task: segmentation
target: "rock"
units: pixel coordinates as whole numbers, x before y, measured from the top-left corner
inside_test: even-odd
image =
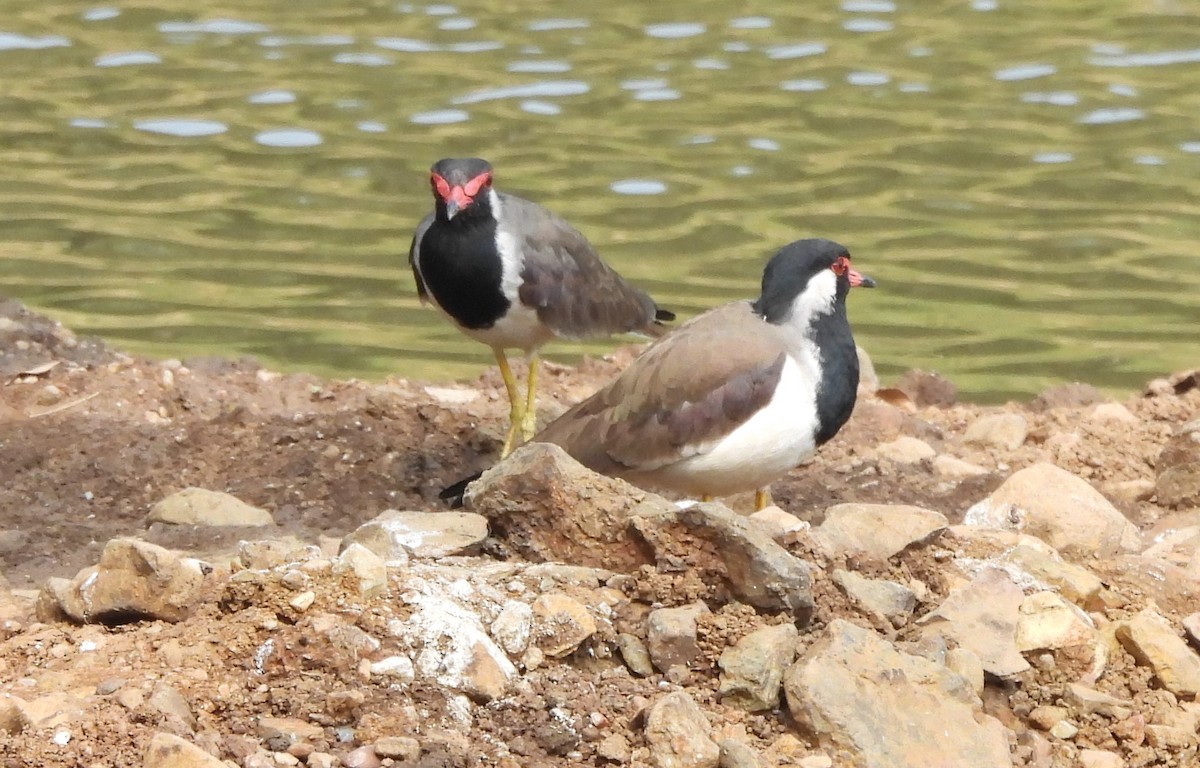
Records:
[[[624,764],[629,761],[631,751],[627,739],[619,733],[611,733],[600,741],[596,747],[596,753],[598,757],[605,761],[613,763]]]
[[[1081,609],[1057,593],[1045,591],[1027,596],[1021,603],[1015,633],[1015,645],[1021,653],[1036,650],[1053,650],[1075,646],[1095,645],[1096,639],[1093,622]]]
[[[736,645],[723,651],[718,662],[721,671],[719,691],[723,702],[751,712],[776,709],[779,702],[780,689],[785,670],[796,658],[798,631],[792,623],[761,627],[741,638]]]
[[[987,498],[971,507],[966,514],[964,522],[971,525],[1021,531],[1041,539],[1069,558],[1084,558],[1138,548],[1138,530],[1106,499],[1087,482],[1049,463],[1039,463],[1016,472]]]
[[[57,611],[76,622],[117,624],[137,620],[154,619],[176,622],[187,618],[202,600],[206,584],[206,576],[213,571],[207,564],[137,539],[119,538],[111,540],[105,545],[98,564],[81,570],[72,580],[50,579],[39,596],[38,609],[42,620],[53,620]]]
[[[376,753],[372,745],[364,745],[353,750],[346,754],[342,760],[342,765],[346,768],[380,768],[382,761]]]
[[[953,383],[936,373],[913,369],[908,371],[897,381],[895,388],[905,393],[917,407],[934,406],[946,406],[953,405],[957,399],[956,387]]]
[[[146,706],[164,716],[168,721],[174,720],[186,727],[190,731],[195,731],[198,725],[197,720],[184,696],[175,688],[164,683],[158,683],[146,701]]]
[[[370,663],[369,673],[373,679],[382,678],[389,682],[406,683],[412,682],[415,678],[415,668],[410,658],[402,655],[393,655]]]
[[[517,670],[504,652],[488,636],[477,613],[459,603],[449,586],[434,581],[414,578],[409,580],[405,601],[414,610],[408,619],[395,627],[393,633],[414,649],[414,664],[419,674],[436,681],[439,685],[460,691],[476,701],[486,702],[501,697]]]
[[[1124,424],[1137,424],[1140,420],[1122,404],[1114,402],[1106,402],[1095,405],[1088,413],[1087,417],[1089,421],[1098,422],[1110,422]]]
[[[340,552],[334,571],[350,572],[358,580],[360,594],[365,598],[375,597],[383,593],[387,587],[387,571],[385,561],[376,554],[360,544],[352,543]]]
[[[719,768],[763,768],[763,764],[756,751],[745,743],[732,739],[725,739],[719,743],[720,752],[719,757]]]
[[[972,690],[978,697],[983,695],[985,681],[985,673],[982,662],[976,654],[968,648],[958,647],[946,651],[945,658],[945,666],[966,680]]]
[[[1148,607],[1126,621],[1120,622],[1115,631],[1117,638],[1125,648],[1139,663],[1150,667],[1162,686],[1178,696],[1194,698],[1200,693],[1200,659],[1175,632],[1169,621]]]
[[[555,445],[534,442],[522,446],[467,487],[463,505],[487,518],[494,531],[524,558],[536,562],[550,561],[605,568],[625,574],[642,565],[653,564],[627,524],[634,515],[652,511],[668,512],[675,509],[674,504],[618,479],[606,477],[588,470]]]
[[[829,623],[825,632],[787,672],[784,683],[788,706],[795,720],[828,752],[846,751],[853,756],[853,764],[861,768],[924,768],[928,766],[970,766],[974,768],[1010,768],[1012,764],[1004,727],[981,711],[981,704],[962,677],[927,659],[903,653],[877,635],[838,618]]]
[[[931,541],[948,526],[947,518],[939,513],[913,506],[897,505],[847,503],[832,506],[826,512],[825,520],[813,533],[815,538],[834,552],[860,552],[878,560],[886,560],[911,546]]]
[[[1042,583],[1055,588],[1065,597],[1081,607],[1088,609],[1098,607],[1099,593],[1103,586],[1101,579],[1086,568],[1070,563],[1065,562],[1053,554],[1023,544],[1012,548],[1005,555],[1005,560],[1018,566],[1025,572]]]
[[[323,738],[324,733],[322,727],[308,721],[289,717],[271,717],[263,716],[258,718],[257,725],[257,732],[259,737],[264,740],[278,740],[284,745],[279,751],[297,743],[310,742]]]
[[[856,354],[859,365],[859,379],[858,392],[868,394],[872,393],[879,388],[879,379],[872,361],[868,353],[861,347],[856,345]]]
[[[290,561],[288,556],[295,548],[296,542],[268,539],[267,540],[247,541],[240,542],[238,548],[238,561],[244,569],[259,570],[267,570],[284,565]]]
[[[974,652],[979,658],[986,672],[1000,678],[1011,677],[1027,670],[1029,666],[1016,647],[1015,638],[1019,609],[1024,597],[1023,592],[1003,570],[987,567],[966,587],[951,592],[941,605],[918,620],[925,628],[924,635],[939,634]]]
[[[1062,740],[1068,740],[1073,738],[1077,735],[1079,731],[1078,727],[1066,720],[1062,720],[1057,723],[1050,729],[1049,733],[1056,738]]]
[[[876,453],[878,457],[898,464],[913,464],[935,456],[936,452],[929,444],[920,439],[909,436],[901,436],[890,442],[881,444],[876,447]]]
[[[1079,408],[1099,402],[1103,399],[1103,395],[1092,385],[1076,382],[1050,388],[1043,392],[1031,401],[1030,405],[1031,409],[1041,412],[1058,408]]]
[[[159,732],[152,737],[142,762],[143,768],[227,768],[225,763],[191,743],[177,736],[167,733]]]
[[[596,622],[584,605],[563,593],[547,593],[539,596],[532,605],[532,640],[547,658],[560,658],[571,653],[596,632]]]
[[[916,606],[916,595],[908,588],[892,581],[869,579],[851,571],[837,569],[832,572],[832,579],[853,599],[865,609],[885,619],[896,626],[904,625]]]
[[[1068,683],[1063,699],[1074,711],[1087,715],[1098,714],[1118,720],[1124,720],[1133,714],[1134,708],[1134,701],[1121,699],[1101,692],[1077,682]]]
[[[276,523],[268,511],[252,506],[229,494],[196,487],[189,487],[167,497],[153,505],[147,517],[147,523],[158,522],[181,525],[218,526],[268,526]]]
[[[1106,751],[1093,749],[1081,749],[1078,754],[1078,758],[1081,768],[1125,768],[1126,764],[1124,758],[1118,754]]]
[[[1048,731],[1056,725],[1068,717],[1068,710],[1063,707],[1045,705],[1041,705],[1034,708],[1027,717],[1028,721],[1036,727],[1044,731]]]
[[[1200,506],[1200,460],[1171,467],[1158,474],[1155,484],[1155,494],[1159,504],[1169,507]]]
[[[982,416],[969,425],[962,436],[965,443],[998,448],[1005,451],[1014,451],[1023,444],[1028,433],[1027,421],[1021,414],[1009,412],[1000,412]]]
[[[24,702],[11,694],[0,694],[0,734],[18,734],[31,724],[23,706]]]
[[[939,455],[933,459],[932,466],[934,473],[941,477],[953,480],[960,480],[970,477],[988,474],[989,470],[976,464],[948,455]]]
[[[688,666],[699,654],[699,647],[696,622],[700,615],[709,611],[705,604],[699,602],[691,605],[673,608],[662,608],[651,611],[647,618],[647,638],[646,643],[650,658],[656,668],[663,672],[676,665]]]
[[[620,633],[617,637],[617,646],[626,664],[632,672],[641,677],[647,677],[654,674],[654,668],[648,650],[643,642],[635,635],[627,633]]]
[[[748,516],[748,519],[774,540],[779,541],[787,534],[807,529],[807,523],[776,506],[771,505]]]
[[[812,610],[811,578],[808,564],[791,554],[745,518],[716,503],[700,503],[680,510],[673,505],[668,510],[648,512],[632,519],[633,527],[652,550],[673,558],[672,549],[681,538],[698,537],[712,546],[712,558],[702,551],[696,555],[698,565],[720,568],[714,577],[724,576],[733,595],[743,602],[766,611],[786,611],[801,622],[807,622]]]
[[[489,627],[493,639],[511,656],[521,656],[528,646],[532,630],[533,610],[529,604],[513,599],[505,602],[496,618]]]
[[[355,543],[361,544],[383,559],[385,563],[394,567],[406,564],[409,558],[437,558],[476,552],[488,535],[487,521],[482,515],[460,512],[402,512],[389,509],[361,526],[342,539],[341,551]]]
[[[1185,617],[1182,621],[1188,640],[1194,648],[1200,649],[1200,612],[1194,612]]]
[[[720,747],[709,737],[709,725],[703,713],[691,697],[682,690],[665,695],[651,706],[646,717],[645,736],[650,755],[650,763],[658,768],[718,768],[720,757]]]
[[[420,755],[421,748],[420,742],[410,737],[393,736],[377,739],[373,745],[375,753],[379,758],[390,758],[403,761],[415,761]]]

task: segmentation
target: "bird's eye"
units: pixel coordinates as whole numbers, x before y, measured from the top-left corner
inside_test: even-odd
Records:
[[[840,276],[846,273],[850,267],[849,258],[842,256],[836,259],[830,268],[836,275]]]

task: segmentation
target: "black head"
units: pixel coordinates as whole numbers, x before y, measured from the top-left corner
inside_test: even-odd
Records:
[[[769,261],[764,270],[762,281],[762,293],[754,305],[754,310],[768,321],[777,324],[787,321],[798,308],[812,315],[830,311],[843,304],[850,287],[875,287],[875,281],[851,269],[850,254],[843,245],[824,239],[806,239],[793,242],[779,250]],[[806,299],[803,307],[797,307],[797,299],[803,294]]]
[[[474,205],[478,198],[486,199],[486,192],[491,189],[493,177],[493,168],[490,163],[480,158],[447,158],[437,161],[430,169],[430,183],[439,213],[444,209],[446,221],[452,219],[461,211]]]

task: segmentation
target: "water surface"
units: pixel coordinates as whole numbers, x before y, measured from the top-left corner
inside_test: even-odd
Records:
[[[1200,6],[1183,2],[1028,3],[849,0],[839,3],[585,2],[425,4],[363,1],[352,5],[198,0],[181,10],[133,4],[11,0],[0,27],[0,290],[123,348],[160,356],[251,353],[275,367],[346,377],[447,379],[477,374],[492,358],[418,303],[405,259],[413,225],[429,207],[426,168],[441,156],[477,154],[494,161],[500,186],[548,204],[582,229],[611,263],[683,316],[755,292],[762,264],[775,247],[797,237],[819,235],[842,241],[881,288],[852,296],[851,321],[885,377],[914,366],[941,371],[977,400],[1024,396],[1056,382],[1085,380],[1120,392],[1166,371],[1200,363],[1200,41]],[[550,354],[563,361],[608,345],[559,345]]]

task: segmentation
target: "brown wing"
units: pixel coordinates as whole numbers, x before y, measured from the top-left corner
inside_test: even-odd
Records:
[[[419,297],[422,303],[428,302],[428,293],[417,264],[421,241],[435,219],[435,213],[431,213],[422,219],[416,228],[409,252],[409,264],[412,270]]]
[[[536,309],[539,319],[560,337],[576,339],[638,331],[655,337],[666,331],[658,321],[674,319],[671,313],[660,310],[647,294],[627,282],[601,259],[583,235],[558,216],[536,204],[514,196],[498,193],[503,207],[503,233],[515,237],[525,259],[519,296],[522,304]]]
[[[749,302],[737,302],[713,310],[693,319],[652,345],[614,381],[549,424],[534,440],[556,443],[582,463],[599,472],[616,475],[657,469],[686,457],[705,452],[769,402],[782,373],[787,353],[774,328],[751,311]]]

